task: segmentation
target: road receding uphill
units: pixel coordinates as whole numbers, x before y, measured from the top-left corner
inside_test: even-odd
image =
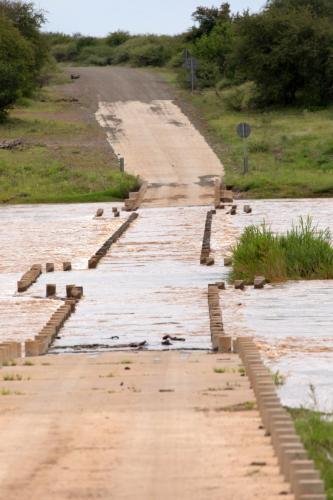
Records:
[[[37,499],[54,500],[78,499],[199,500],[252,500],[295,499],[279,470],[270,439],[265,433],[250,385],[238,356],[229,352],[217,354],[211,351],[210,330],[218,327],[219,303],[207,300],[208,284],[220,279],[223,266],[200,266],[200,252],[207,208],[186,206],[208,204],[214,197],[213,179],[222,173],[222,166],[202,137],[174,103],[169,88],[154,75],[138,70],[122,68],[79,68],[81,78],[69,87],[92,117],[96,113],[115,151],[125,157],[127,168],[145,178],[151,184],[143,208],[126,232],[103,251],[95,269],[81,265],[83,256],[100,248],[101,238],[113,238],[116,224],[114,206],[106,204],[104,215],[91,221],[97,209],[91,205],[91,217],[85,213],[86,207],[76,207],[82,216],[73,219],[69,230],[54,236],[54,249],[42,245],[36,228],[33,251],[29,243],[30,256],[45,265],[45,261],[60,263],[69,250],[58,250],[70,245],[74,267],[71,272],[44,273],[20,300],[45,296],[45,285],[57,286],[57,305],[73,287],[70,283],[83,285],[84,295],[62,328],[58,330],[59,317],[49,321],[44,334],[28,344],[42,345],[51,330],[55,351],[70,353],[19,360],[2,369],[0,422],[1,438],[0,497],[9,500]],[[91,248],[91,238],[80,236],[82,232],[90,233],[97,224],[94,240],[96,249]],[[66,219],[66,207],[56,207],[54,218]],[[35,339],[34,325],[27,321],[24,334]],[[112,352],[109,344],[126,344],[127,351]],[[18,227],[28,227],[28,212]],[[12,341],[15,336],[15,324],[13,320],[10,326]],[[43,217],[52,228],[52,217]],[[270,375],[262,382],[271,384]],[[0,250],[9,253],[11,245]],[[89,354],[75,352],[89,349]],[[145,209],[160,205],[164,208]]]
[[[96,117],[101,126],[105,128],[108,141],[117,155],[125,159],[125,167],[128,172],[138,175],[149,182],[149,189],[143,206],[173,206],[206,205],[213,201],[213,186],[215,178],[222,175],[223,168],[218,158],[198,131],[175,103],[170,88],[157,76],[142,70],[123,68],[84,68],[79,70],[81,78],[76,85],[78,91],[89,95],[95,91],[94,105],[98,107]]]

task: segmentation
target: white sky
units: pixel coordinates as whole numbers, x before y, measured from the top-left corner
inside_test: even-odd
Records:
[[[48,23],[45,29],[49,31],[59,31],[71,34],[77,32],[99,36],[105,36],[108,32],[120,29],[129,31],[133,33],[153,33],[174,34],[182,32],[189,28],[192,24],[191,15],[198,5],[209,6],[220,6],[223,0],[110,0],[35,0],[35,5],[47,11]],[[233,12],[241,11],[248,8],[253,11],[258,10],[264,5],[265,0],[230,0]]]

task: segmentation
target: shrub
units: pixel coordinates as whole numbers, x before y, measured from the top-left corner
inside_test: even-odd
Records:
[[[126,31],[122,31],[118,30],[118,31],[110,33],[106,38],[106,44],[111,47],[116,47],[121,45],[131,38],[131,35]]]
[[[233,269],[230,280],[243,279],[249,284],[253,283],[255,276],[263,274],[269,282],[278,282],[290,279],[294,280],[329,279],[333,279],[333,250],[331,246],[331,235],[328,229],[323,231],[313,226],[311,218],[305,220],[300,218],[299,223],[284,235],[276,235],[264,224],[260,226],[250,226],[246,228],[233,252]]]
[[[227,108],[230,110],[239,112],[249,110],[255,106],[256,96],[256,86],[252,82],[248,82],[231,89],[228,93],[227,91],[224,98]]]

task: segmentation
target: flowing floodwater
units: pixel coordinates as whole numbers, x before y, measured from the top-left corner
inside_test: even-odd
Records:
[[[199,266],[199,257],[207,207],[141,209],[139,218],[102,260],[97,270],[87,270],[87,260],[115,230],[128,215],[122,212],[120,220],[112,218],[112,204],[60,205],[6,207],[0,210],[0,236],[2,244],[0,248],[0,340],[26,340],[35,336],[51,314],[59,305],[59,301],[45,300],[45,287],[47,283],[56,283],[60,297],[65,295],[65,285],[74,283],[84,287],[85,295],[76,312],[66,324],[54,346],[54,352],[67,352],[79,345],[81,350],[97,345],[115,346],[132,342],[146,341],[148,349],[163,349],[162,337],[168,334],[186,339],[182,342],[173,342],[169,349],[211,349],[207,303],[207,285],[228,276],[228,268],[223,267],[223,257],[231,253],[231,247],[247,225],[267,222],[275,232],[285,232],[298,217],[310,215],[320,228],[333,227],[333,200],[276,201],[250,201],[254,213],[248,215],[239,210],[238,215],[233,217],[220,210],[213,219],[212,242],[216,263],[214,267]],[[316,404],[324,410],[333,409],[332,368],[333,355],[332,312],[333,281],[313,281],[309,282],[291,282],[255,290],[249,287],[245,292],[236,291],[231,287],[220,293],[226,334],[254,336],[272,370],[279,370],[287,379],[280,392],[284,403],[295,406]],[[42,275],[36,284],[27,292],[19,297],[16,291],[16,281],[32,264],[54,262],[58,272]],[[68,273],[59,272],[64,260],[73,261],[73,271]],[[105,216],[98,220],[93,217],[98,207],[105,208]]]
[[[333,409],[333,328],[333,281],[300,281],[268,286],[263,290],[255,290],[249,287],[243,292],[230,288],[221,294],[224,321],[226,332],[237,335],[253,335],[273,371],[279,371],[285,378],[285,382],[280,389],[280,394],[285,404],[293,406],[311,406],[315,405],[325,411]],[[275,233],[284,233],[302,217],[310,216],[319,229],[329,228],[333,232],[333,200],[298,200],[246,201],[239,203],[241,209],[243,204],[251,204],[254,213],[248,215],[239,210],[239,214],[233,217],[219,211],[214,222],[214,231],[213,244],[217,250],[216,254],[219,258],[230,254],[231,248],[246,226],[266,222]],[[228,269],[225,268],[224,276],[228,276]]]
[[[147,342],[147,349],[163,349],[162,337],[167,334],[185,339],[174,343],[167,348],[200,349],[211,349],[207,299],[207,284],[216,281],[221,275],[221,269],[217,266],[210,268],[198,265],[207,208],[202,207],[154,209],[141,210],[139,218],[101,262],[97,270],[54,274],[59,291],[63,294],[68,280],[84,287],[85,297],[78,307],[76,312],[66,324],[54,346],[54,351],[69,350],[74,346],[79,346],[83,349],[94,344],[113,346],[134,342]],[[31,290],[30,295],[42,295],[49,276],[43,275]]]

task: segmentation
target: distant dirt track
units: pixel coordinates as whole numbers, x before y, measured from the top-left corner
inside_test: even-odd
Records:
[[[82,77],[69,87],[72,93],[88,106],[105,129],[108,141],[116,154],[125,158],[126,170],[147,180],[150,184],[144,206],[208,205],[213,201],[213,189],[214,179],[223,173],[223,166],[203,137],[184,114],[174,101],[172,89],[158,75],[141,70],[128,68],[111,67],[107,68],[74,68]]]

